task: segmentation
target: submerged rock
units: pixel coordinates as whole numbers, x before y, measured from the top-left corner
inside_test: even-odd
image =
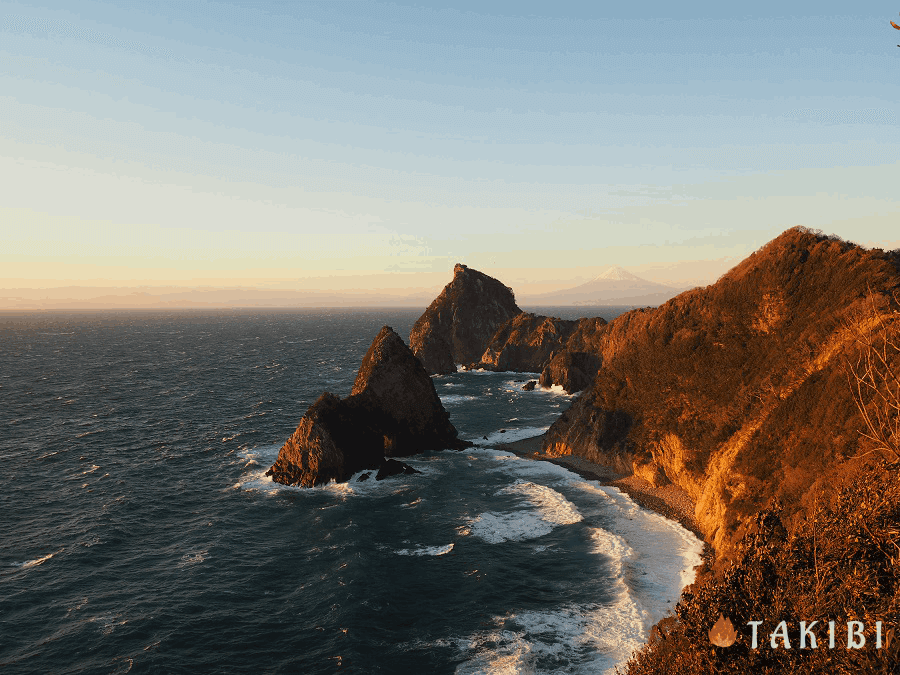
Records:
[[[410,347],[429,374],[447,374],[456,372],[456,364],[478,363],[491,339],[498,328],[521,312],[516,304],[512,290],[494,278],[458,263],[454,269],[454,278],[415,323],[410,335]]]
[[[457,438],[457,432],[440,402],[431,379],[401,338],[386,325],[374,340],[363,360],[350,396],[342,400],[327,391],[310,407],[293,434],[282,447],[275,463],[266,473],[277,483],[310,487],[334,480],[342,482],[362,469],[381,469],[387,457],[406,456],[427,450],[460,449],[471,444]]]
[[[380,466],[376,475],[376,480],[379,481],[391,476],[398,475],[406,475],[422,473],[407,464],[394,459],[386,459]]]

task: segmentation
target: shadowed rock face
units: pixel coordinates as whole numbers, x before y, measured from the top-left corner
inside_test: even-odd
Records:
[[[431,379],[420,362],[399,336],[388,327],[384,327],[371,345],[363,360],[349,398],[365,408],[383,413],[380,429],[384,436],[384,456],[406,456],[427,450],[454,447],[457,442],[457,433],[440,401]]]
[[[591,385],[601,366],[601,360],[599,356],[591,353],[579,351],[561,351],[552,358],[542,371],[539,382],[542,387],[548,388],[554,385],[560,385],[569,394],[584,390]]]
[[[608,324],[603,318],[581,318],[567,338],[563,349],[556,352],[542,370],[540,381],[541,387],[549,387],[553,385],[561,385],[567,393],[573,393],[585,389],[591,385],[602,364],[602,351]]]
[[[543,450],[551,455],[575,454],[609,466],[675,483],[696,500],[695,520],[718,555],[726,554],[755,513],[777,498],[787,518],[803,515],[812,488],[833,482],[852,458],[871,449],[860,441],[859,431],[864,425],[848,381],[847,366],[858,362],[862,343],[895,319],[900,288],[897,253],[869,250],[794,227],[748,258],[711,286],[688,291],[657,308],[631,311],[579,338],[603,364],[589,386],[547,432]],[[577,329],[566,345],[573,366]]]
[[[561,350],[571,332],[575,329],[577,322],[527,313],[520,313],[502,325],[492,337],[480,360],[483,367],[499,371],[540,372],[549,361],[554,352]]]
[[[350,396],[342,400],[327,391],[309,408],[295,431],[281,449],[275,464],[266,472],[278,483],[310,487],[334,480],[341,482],[362,469],[377,469],[385,465],[385,457],[407,456],[427,450],[460,449],[471,444],[457,438],[457,434],[438,398],[431,379],[421,364],[394,331],[386,325],[375,339],[363,360]]]
[[[410,334],[410,348],[422,363],[429,374],[448,374],[456,371],[456,364],[478,363],[491,339],[500,326],[522,312],[515,303],[513,292],[499,281],[482,273],[457,263],[454,269],[454,278],[416,322]]]

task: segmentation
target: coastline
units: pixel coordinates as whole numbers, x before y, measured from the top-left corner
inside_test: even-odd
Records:
[[[499,444],[498,449],[510,452],[524,458],[550,462],[566,468],[589,480],[594,480],[601,484],[615,487],[625,493],[642,507],[656,512],[671,520],[676,521],[703,541],[704,538],[693,517],[695,504],[686,492],[671,484],[663,487],[656,487],[637,476],[620,474],[606,466],[594,463],[578,456],[568,455],[553,457],[540,453],[544,434],[537,436]]]

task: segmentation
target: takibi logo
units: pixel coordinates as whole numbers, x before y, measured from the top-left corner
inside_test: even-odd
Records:
[[[790,629],[787,621],[781,621],[768,636],[768,646],[773,649],[817,649],[820,644],[819,636],[814,630],[820,621],[800,621],[795,632]],[[867,642],[865,622],[850,619],[846,624],[846,630],[844,634],[844,623],[838,624],[833,620],[819,626],[820,631],[827,627],[827,633],[821,643],[831,649],[844,645],[844,636],[846,636],[846,649],[862,649],[873,642]],[[720,613],[719,618],[708,633],[711,644],[720,647],[730,647],[738,640],[738,634],[731,620]],[[882,621],[875,621],[874,636],[869,632],[870,640],[874,639],[874,649],[882,649],[884,642],[890,643],[894,630],[883,632]],[[745,624],[751,627],[750,647],[757,650],[760,645],[760,637],[767,634],[758,630],[764,621],[749,621]]]
[[[737,640],[737,634],[731,621],[720,613],[718,621],[714,625],[709,631],[709,638],[711,643],[716,646],[723,647],[729,647]]]

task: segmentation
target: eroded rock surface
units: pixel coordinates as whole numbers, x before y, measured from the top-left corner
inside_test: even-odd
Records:
[[[530,372],[541,372],[554,353],[561,350],[578,322],[573,320],[566,320],[522,312],[502,325],[492,337],[481,358],[481,365],[488,369],[503,371]]]
[[[512,290],[496,279],[458,263],[454,269],[454,278],[415,323],[410,335],[410,348],[422,363],[429,374],[447,374],[456,372],[456,364],[478,363],[491,339],[498,328],[521,312],[516,304]]]
[[[386,457],[408,456],[425,450],[460,449],[471,444],[460,439],[438,397],[431,379],[420,362],[392,329],[385,326],[374,340],[363,360],[350,396],[342,400],[326,391],[307,411],[296,430],[280,450],[277,460],[267,473],[278,483],[310,487],[334,480],[341,482],[363,469],[384,469],[389,472],[397,469],[397,465],[384,463]]]

